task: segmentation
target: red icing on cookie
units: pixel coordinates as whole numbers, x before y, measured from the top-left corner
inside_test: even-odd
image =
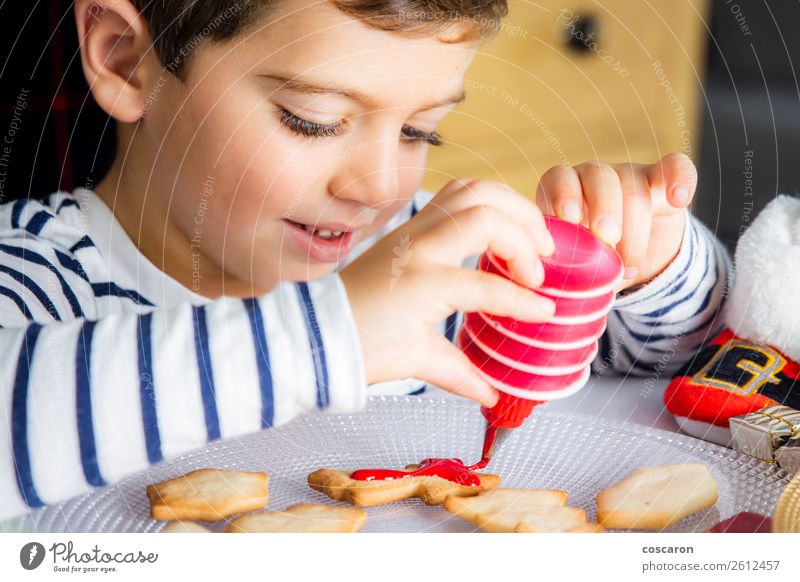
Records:
[[[430,458],[422,460],[419,464],[417,469],[412,471],[405,471],[386,469],[362,469],[354,471],[351,475],[351,479],[368,481],[379,480],[390,480],[418,476],[437,476],[462,485],[480,486],[480,477],[474,472],[486,467],[491,459],[491,450],[497,434],[498,426],[490,424],[486,430],[481,460],[471,466],[467,466],[459,459]]]
[[[475,486],[480,486],[480,477],[473,472],[481,464],[466,467],[460,459],[427,458],[421,461],[417,469],[412,471],[403,471],[387,469],[360,469],[351,474],[351,479],[368,481],[379,480],[389,480],[420,476],[436,476],[462,485]]]

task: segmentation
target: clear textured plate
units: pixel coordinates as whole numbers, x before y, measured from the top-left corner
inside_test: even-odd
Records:
[[[461,399],[406,397],[374,397],[364,412],[352,415],[310,415],[282,427],[233,440],[218,442],[204,449],[163,463],[114,485],[55,506],[36,511],[25,520],[24,528],[33,531],[110,532],[157,532],[164,524],[150,519],[145,486],[204,467],[266,472],[270,475],[269,510],[279,510],[300,502],[335,503],[306,485],[306,475],[319,468],[402,467],[426,457],[460,457],[467,463],[476,461],[481,451],[483,420],[476,405]],[[538,409],[524,426],[512,432],[487,470],[501,476],[503,487],[563,489],[569,491],[569,505],[585,509],[589,520],[596,516],[595,494],[623,478],[639,466],[675,463],[706,463],[720,490],[717,506],[681,520],[671,531],[703,531],[720,520],[744,510],[770,515],[789,479],[783,470],[726,448],[670,432],[583,415],[553,413]],[[476,529],[440,507],[430,507],[415,499],[369,508],[364,532],[468,532]],[[212,530],[225,528],[222,523],[212,525]]]

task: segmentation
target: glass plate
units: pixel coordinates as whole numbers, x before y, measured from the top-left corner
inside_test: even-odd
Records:
[[[231,440],[217,442],[199,451],[166,461],[115,485],[92,492],[58,506],[46,507],[27,516],[23,528],[32,531],[80,532],[156,532],[165,524],[151,519],[145,486],[200,468],[211,467],[269,473],[269,510],[280,510],[297,503],[317,503],[342,505],[307,487],[306,476],[318,468],[351,469],[371,467],[399,468],[427,457],[458,457],[471,464],[480,454],[484,422],[477,405],[462,399],[389,396],[371,398],[366,411],[351,415],[316,414],[302,417],[282,427]],[[726,448],[675,433],[585,415],[553,413],[540,409],[522,427],[511,432],[487,470],[502,476],[502,487],[563,489],[569,492],[569,505],[585,509],[590,522],[596,518],[595,494],[621,480],[639,466],[679,463],[706,463],[719,488],[719,500],[715,507],[686,518],[668,531],[694,532],[706,530],[720,520],[746,510],[770,516],[789,478],[783,470]],[[472,532],[476,528],[438,507],[428,507],[418,500],[408,500],[366,509],[369,515],[363,532]],[[223,521],[209,526],[217,531],[226,527]]]

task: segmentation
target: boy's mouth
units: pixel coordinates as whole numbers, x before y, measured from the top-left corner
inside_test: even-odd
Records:
[[[347,231],[343,230],[336,230],[322,227],[318,228],[311,225],[307,225],[289,220],[294,225],[304,229],[307,232],[317,237],[327,240],[332,240],[340,238]]]
[[[321,262],[329,263],[340,262],[350,251],[354,243],[354,235],[358,228],[347,227],[343,224],[337,223],[318,225],[309,225],[286,219],[282,219],[289,227],[288,232],[301,250],[311,259]]]

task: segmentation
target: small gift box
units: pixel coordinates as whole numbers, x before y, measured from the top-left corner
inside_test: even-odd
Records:
[[[800,411],[781,405],[766,407],[754,412],[730,418],[729,424],[733,443],[733,449],[767,462],[776,462],[775,451],[781,447],[790,439],[800,433]]]
[[[798,435],[787,440],[785,444],[775,451],[775,459],[782,469],[786,470],[790,474],[796,474],[800,468],[800,433]]]

